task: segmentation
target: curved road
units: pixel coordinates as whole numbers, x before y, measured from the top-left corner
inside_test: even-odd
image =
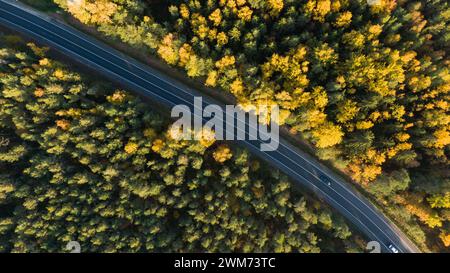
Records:
[[[127,87],[140,95],[151,99],[169,108],[180,104],[187,105],[190,109],[194,109],[194,96],[203,96],[203,107],[209,104],[221,104],[191,88],[123,54],[77,30],[44,14],[11,0],[0,0],[0,24],[10,29],[21,33],[41,43],[51,47],[75,61],[96,70],[104,76]],[[400,252],[414,253],[420,251],[399,229],[366,199],[340,177],[331,171],[317,160],[282,139],[277,150],[264,152],[260,151],[261,141],[238,141],[240,145],[245,147],[261,158],[290,176],[292,180],[301,186],[313,192],[322,200],[327,203],[343,215],[355,226],[371,240],[379,242],[383,252],[392,252],[388,245],[392,245]]]

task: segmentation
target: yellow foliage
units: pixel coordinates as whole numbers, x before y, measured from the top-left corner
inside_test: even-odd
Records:
[[[412,148],[412,144],[410,143],[408,143],[404,142],[406,143],[401,143],[396,146],[397,150],[399,151],[410,150]]]
[[[246,21],[250,21],[253,12],[249,7],[245,6],[238,10],[238,17],[243,20]]]
[[[312,94],[314,101],[315,106],[318,108],[323,108],[327,105],[328,101],[328,97],[326,92],[324,88],[320,86],[316,87],[314,87]]]
[[[398,141],[403,142],[407,141],[410,137],[411,136],[407,133],[401,132],[395,135],[395,136]]]
[[[340,14],[336,20],[335,25],[335,26],[339,27],[343,27],[347,26],[351,23],[352,13],[350,11],[346,11],[346,12]]]
[[[217,44],[220,46],[222,46],[228,43],[228,39],[227,35],[223,32],[219,32],[217,35]]]
[[[449,106],[447,101],[441,100],[439,100],[435,102],[435,105],[439,108],[443,110],[446,110],[450,108],[450,106]]]
[[[223,57],[220,60],[216,61],[215,65],[218,69],[222,69],[235,64],[235,57],[231,55],[227,55]]]
[[[221,144],[213,153],[213,158],[214,158],[216,162],[222,163],[228,160],[232,157],[232,154],[230,148],[224,144]]]
[[[275,98],[278,103],[282,108],[286,109],[293,110],[298,107],[299,103],[299,101],[298,100],[294,100],[290,93],[286,91],[282,91],[279,93],[275,94]]]
[[[56,123],[57,127],[61,128],[63,130],[67,130],[69,128],[70,124],[71,123],[67,120],[63,119],[59,120],[57,120]]]
[[[344,5],[349,3],[345,1],[347,0],[332,0],[331,3],[331,10],[334,12],[338,12],[340,10],[341,6],[341,1],[343,2],[342,4]]]
[[[396,6],[396,0],[378,0],[374,4],[370,6],[372,12],[375,13],[391,12]]]
[[[216,9],[215,11],[210,14],[208,18],[212,21],[215,26],[221,25],[220,24],[222,20],[222,15],[220,9]]]
[[[35,44],[31,42],[30,42],[26,44],[33,52],[33,53],[39,57],[46,59],[45,57],[49,49],[48,47],[40,47]],[[9,35],[5,36],[4,35],[5,41],[5,42],[13,44],[20,43],[24,42],[23,41],[20,37],[13,35],[9,36]]]
[[[201,24],[201,26],[200,24],[196,30],[194,30],[194,31],[200,39],[204,40],[207,36],[209,33],[209,29],[206,24]]]
[[[213,29],[209,29],[208,38],[211,41],[213,41],[217,39],[217,29],[215,28],[211,28]]]
[[[368,162],[373,163],[377,165],[380,165],[385,162],[385,155],[382,153],[380,153],[376,150],[372,148],[366,152],[366,157],[367,155]]]
[[[133,142],[129,142],[125,145],[124,149],[127,154],[132,154],[136,152],[138,148],[138,144],[137,144]]]
[[[320,46],[315,48],[314,52],[315,56],[319,59],[320,62],[324,63],[328,63],[332,64],[337,62],[337,55],[332,47],[331,47],[326,43],[324,43]]]
[[[393,118],[397,119],[399,121],[403,121],[403,116],[405,115],[406,111],[404,106],[402,105],[394,105],[392,108],[392,113],[391,113]]]
[[[450,247],[450,233],[446,233],[445,231],[442,231],[439,236],[440,240],[441,239],[443,243],[446,247]]]
[[[125,99],[127,94],[126,93],[126,92],[119,90],[117,90],[111,95],[107,97],[107,100],[113,103],[122,103]]]
[[[358,121],[356,124],[356,128],[360,130],[365,130],[373,127],[375,125],[370,121]]]
[[[301,130],[308,130],[317,127],[322,124],[325,123],[326,119],[326,114],[321,111],[317,109],[308,109],[301,114],[301,117],[305,124],[303,129]]]
[[[381,116],[381,113],[377,111],[375,111],[371,113],[369,117],[369,118],[372,122],[376,122]]]
[[[348,46],[353,49],[359,49],[363,47],[365,43],[366,39],[366,37],[361,33],[357,31],[353,30],[350,32],[348,32],[343,35],[343,42]],[[366,61],[362,59],[359,55],[355,61],[355,62],[365,68],[366,67],[362,66]]]
[[[403,126],[404,130],[406,130],[412,127],[414,127],[414,123],[408,123]]]
[[[181,4],[180,7],[180,13],[181,17],[185,19],[189,19],[190,13],[189,9],[186,4]]]
[[[307,4],[306,2],[305,10],[312,14],[312,18],[320,22],[324,22],[325,18],[325,17],[331,10],[331,1],[329,0],[308,0]]]
[[[368,30],[370,34],[374,37],[378,36],[382,31],[382,27],[380,25],[376,24],[377,25],[371,25]]]
[[[336,117],[336,120],[341,123],[344,123],[354,118],[357,113],[358,113],[359,109],[356,102],[354,102],[350,100],[345,100],[345,102],[343,103],[338,105],[338,113]]]
[[[295,60],[299,61],[304,59],[307,53],[307,48],[304,46],[299,46],[295,51],[294,55],[293,56],[294,60]]]
[[[380,166],[376,165],[368,165],[363,167],[361,175],[361,181],[365,183],[372,181],[380,174],[381,174],[382,170]]]
[[[55,113],[58,116],[67,116],[75,118],[77,118],[81,117],[82,113],[81,109],[71,108],[67,110],[60,110]]]
[[[174,38],[172,33],[168,33],[164,38],[162,42],[159,46],[158,49],[158,53],[162,59],[164,59],[168,64],[175,65],[178,61],[179,56],[178,55],[176,50],[175,52],[173,41]]]
[[[406,64],[410,62],[415,59],[415,58],[417,54],[417,53],[413,51],[409,51],[405,53],[401,58],[402,62],[404,62]]]
[[[153,142],[152,146],[152,150],[157,153],[164,147],[164,141],[161,139],[157,139]]]
[[[118,7],[116,4],[111,1],[105,0],[82,0],[78,1],[68,1],[68,11],[74,15],[77,19],[86,24],[98,24],[111,23],[111,16],[117,11]]]
[[[186,66],[186,65],[189,60],[189,59],[193,53],[192,47],[189,44],[185,43],[180,47],[179,52],[179,65],[182,67]]]
[[[47,58],[44,58],[40,60],[39,63],[41,66],[45,66],[49,65],[50,62],[49,61]]]
[[[28,210],[33,210],[37,207],[38,203],[36,200],[32,199],[28,199],[24,202],[23,203],[23,207]]]
[[[262,69],[264,78],[268,78],[272,76],[272,75],[275,71],[286,72],[289,68],[289,56],[279,56],[281,55],[274,53],[271,57],[268,62],[267,62],[262,65]]]
[[[71,117],[76,118],[78,118],[82,116],[82,111],[81,109],[71,108],[67,110],[66,114]]]
[[[64,73],[61,69],[57,69],[57,71],[56,69],[53,75],[57,78],[61,80],[64,79],[65,74]]]
[[[289,117],[291,114],[291,112],[290,111],[285,109],[281,109],[280,111],[279,109],[279,113],[278,122],[276,122],[280,125],[284,125],[286,121]]]
[[[354,163],[350,163],[352,164],[348,164],[348,166],[347,166],[350,173],[351,178],[356,181],[359,182],[361,181],[361,169],[359,165]]]
[[[238,95],[243,92],[244,89],[242,81],[239,79],[237,79],[233,81],[233,82],[230,86],[231,92],[236,95]]]
[[[382,171],[381,167],[373,164],[365,165],[358,164],[358,162],[354,162],[350,164],[349,163],[348,167],[351,177],[356,181],[360,183],[366,184],[374,180]]]
[[[237,5],[235,1],[236,0],[227,0],[226,4],[228,8],[229,7],[231,10],[235,11],[237,6]]]
[[[40,97],[44,96],[45,93],[43,89],[41,88],[36,88],[34,92],[34,94],[36,97]]]
[[[448,145],[450,144],[450,132],[445,128],[441,128],[433,133],[433,134],[435,138],[434,147],[439,148],[443,148]]]
[[[215,140],[215,132],[212,130],[208,128],[201,128],[203,129],[197,132],[196,133],[195,139],[198,139],[200,143],[203,147],[209,147],[214,144]]]
[[[280,13],[284,6],[284,1],[282,0],[267,0],[267,3],[270,10],[270,12],[269,12],[271,16],[276,16]]]
[[[315,139],[316,146],[320,148],[324,148],[333,146],[342,142],[342,138],[344,134],[339,126],[335,125],[331,123],[326,123],[315,129],[312,132],[312,134]]]
[[[268,61],[261,65],[262,73],[264,79],[268,79],[276,72],[281,72],[289,82],[297,88],[307,87],[309,81],[305,73],[308,69],[308,62],[302,60],[306,52],[306,47],[300,46],[295,50],[289,51],[289,55],[282,56],[276,53],[272,55]]]
[[[212,87],[216,86],[217,82],[217,79],[218,75],[217,71],[214,70],[209,72],[205,83],[207,86],[211,86]]]
[[[445,194],[436,194],[432,196],[427,198],[427,200],[430,204],[431,208],[441,208],[450,209],[450,192],[446,192]]]
[[[430,208],[425,206],[421,202],[423,197],[416,195],[411,194],[405,197],[403,196],[397,196],[396,201],[405,206],[406,210],[412,214],[418,217],[420,221],[426,224],[431,228],[438,227],[442,227],[442,220],[437,213],[433,212]]]
[[[341,75],[340,75],[336,78],[336,82],[343,86],[345,85],[345,77]]]

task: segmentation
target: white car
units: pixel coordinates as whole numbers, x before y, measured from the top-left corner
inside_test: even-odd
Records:
[[[393,244],[389,244],[388,247],[391,251],[393,253],[399,253],[399,251]]]

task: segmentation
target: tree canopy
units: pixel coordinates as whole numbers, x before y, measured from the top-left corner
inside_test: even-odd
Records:
[[[271,252],[362,251],[363,240],[352,233],[341,217],[317,201],[294,190],[286,176],[269,168],[246,151],[213,141],[190,141],[173,139],[170,130],[170,119],[126,91],[114,89],[111,84],[90,78],[48,57],[45,49],[31,44],[26,45],[16,37],[0,34],[0,141],[0,218],[0,252],[63,252],[69,241],[79,241],[83,252]]]

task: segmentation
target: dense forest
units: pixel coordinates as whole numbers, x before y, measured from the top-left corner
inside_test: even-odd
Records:
[[[281,107],[281,122],[295,134],[313,144],[320,159],[327,160],[364,188],[387,212],[424,250],[444,251],[450,248],[450,193],[449,164],[450,125],[449,106],[450,75],[449,71],[450,7],[446,0],[419,1],[393,0],[189,0],[152,1],[136,0],[89,0],[79,1],[53,0],[63,9],[86,25],[94,27],[109,38],[118,39],[136,49],[158,57],[208,86],[233,94],[242,106],[276,103]]]
[[[364,239],[352,234],[344,219],[311,197],[306,197],[294,189],[286,176],[269,168],[244,150],[211,140],[197,141],[176,141],[171,137],[170,128],[171,121],[163,114],[153,110],[152,106],[127,92],[115,89],[110,84],[89,78],[48,57],[47,50],[31,43],[25,44],[19,37],[0,34],[0,252],[62,252],[69,241],[79,241],[83,252],[231,252],[309,252],[362,251],[365,246]]]

